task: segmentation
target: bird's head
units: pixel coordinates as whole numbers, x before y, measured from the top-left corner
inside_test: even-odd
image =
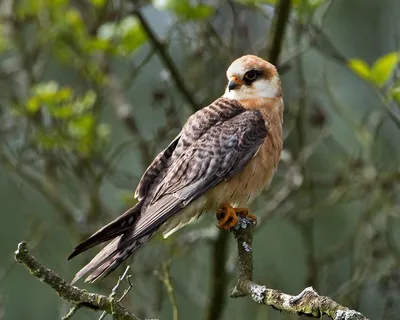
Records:
[[[243,100],[265,98],[271,98],[280,97],[282,94],[279,76],[274,65],[254,55],[245,55],[234,61],[230,66],[227,71],[228,84],[224,96],[225,97],[237,100]]]

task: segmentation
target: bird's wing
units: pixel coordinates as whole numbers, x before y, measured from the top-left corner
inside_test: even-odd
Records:
[[[145,172],[140,181],[135,194],[139,198],[139,203],[135,206],[129,209],[123,214],[99,230],[77,246],[68,258],[68,260],[94,246],[119,236],[132,229],[141,215],[143,203],[147,200],[147,194],[156,188],[162,180],[168,170],[188,149],[211,129],[215,126],[246,111],[240,103],[234,100],[223,98],[219,98],[210,105],[198,111],[190,117],[179,135],[172,141],[170,145],[157,156]]]
[[[159,175],[171,164],[171,157],[176,158],[203,135],[207,131],[221,121],[225,121],[245,111],[245,110],[238,101],[225,98],[219,98],[210,105],[198,111],[190,117],[180,133],[171,143],[167,148],[160,152],[147,169],[143,175],[139,183],[135,192],[135,196],[140,200],[144,198],[148,192],[155,184]]]
[[[179,142],[180,138],[180,133],[170,144],[167,148],[161,151],[156,157],[146,170],[140,180],[135,192],[135,197],[139,200],[143,199],[161,172],[165,169],[168,164],[170,158]]]
[[[171,163],[163,177],[149,194],[144,209],[135,224],[134,238],[139,238],[157,229],[171,216],[189,204],[222,181],[230,178],[247,164],[257,152],[267,135],[267,128],[264,120],[260,112],[256,110],[245,110],[232,118],[225,121],[217,121],[216,125],[207,130],[200,138],[189,146]],[[184,131],[180,139],[186,139]]]

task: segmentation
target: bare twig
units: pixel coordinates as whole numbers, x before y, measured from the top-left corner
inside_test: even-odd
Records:
[[[130,275],[128,275],[128,272],[130,268],[130,266],[127,266],[127,267],[123,274],[118,279],[117,283],[112,290],[111,294],[109,296],[110,299],[115,300],[117,293],[122,281],[126,278],[129,284],[128,290],[127,288],[124,292],[124,293],[120,299],[118,299],[118,302],[121,302],[122,300],[130,290],[132,286],[130,282],[129,281]],[[99,320],[101,320],[105,318],[105,316],[109,313],[106,311],[105,310],[99,318]]]
[[[157,270],[155,273],[158,277],[163,283],[168,293],[172,309],[172,318],[173,320],[177,320],[179,319],[179,315],[177,303],[174,289],[170,275],[170,267],[171,261],[169,260],[167,261],[162,263],[162,271],[160,274]]]
[[[69,318],[79,307],[84,307],[96,310],[101,310],[113,315],[114,319],[125,320],[137,320],[138,318],[130,312],[118,302],[114,299],[100,294],[90,293],[85,290],[75,287],[68,283],[58,275],[51,270],[44,267],[31,255],[29,253],[25,242],[18,243],[18,248],[15,254],[15,258],[18,262],[23,264],[27,267],[31,274],[54,289],[60,297],[72,303],[76,306],[72,308],[68,314]]]
[[[142,165],[145,166],[151,161],[152,157],[149,152],[148,143],[144,138],[139,129],[137,121],[132,111],[133,109],[131,105],[125,98],[123,91],[119,82],[117,78],[113,73],[109,72],[108,75],[108,81],[105,87],[108,93],[109,101],[113,107],[117,115],[122,121],[129,130],[134,134],[137,139],[138,146],[141,152]]]
[[[69,310],[67,314],[63,317],[62,316],[62,320],[66,320],[71,319],[74,314],[81,308],[81,305],[73,305]]]
[[[179,71],[174,62],[163,43],[159,40],[146,19],[139,9],[134,12],[136,16],[139,20],[143,29],[146,33],[150,41],[153,46],[157,51],[164,65],[168,70],[177,87],[181,92],[190,105],[192,113],[199,109],[197,104],[194,99],[193,96],[187,87]]]
[[[280,54],[281,50],[286,27],[288,19],[290,14],[291,8],[291,0],[281,0],[276,8],[276,12],[274,18],[274,26],[272,32],[273,36],[269,50],[268,57],[269,62],[275,65],[278,65],[278,61]]]
[[[206,310],[206,320],[217,320],[221,318],[223,314],[225,303],[226,305],[226,295],[225,293],[228,282],[228,277],[225,271],[225,266],[227,258],[228,250],[228,244],[229,234],[223,230],[219,230],[217,238],[214,244],[212,255],[212,263],[213,263],[211,279],[211,288],[210,301],[208,306]]]
[[[0,160],[37,191],[59,211],[65,223],[69,226],[75,226],[76,221],[74,215],[79,213],[79,209],[75,206],[58,192],[52,186],[42,175],[35,170],[27,166],[18,165],[17,160],[12,157],[4,152],[0,156]]]
[[[252,300],[260,304],[266,304],[279,310],[294,313],[300,315],[305,315],[316,318],[321,318],[324,314],[332,319],[339,320],[368,320],[365,316],[358,312],[350,309],[339,304],[330,298],[325,296],[321,296],[311,287],[306,288],[299,294],[295,296],[283,293],[279,290],[269,289],[266,286],[257,284],[253,282],[253,266],[252,247],[253,235],[252,237],[253,223],[246,219],[242,219],[240,225],[233,231],[237,241],[238,253],[238,280],[236,285],[231,294],[233,298],[246,296],[250,296]]]

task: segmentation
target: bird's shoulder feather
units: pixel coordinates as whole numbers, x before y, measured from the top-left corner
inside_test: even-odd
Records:
[[[188,118],[186,123],[183,127],[179,135],[171,142],[169,146],[160,152],[146,170],[139,182],[134,196],[140,200],[144,198],[163,172],[170,164],[171,158],[176,159],[189,147],[199,139],[212,127],[245,111],[243,107],[238,101],[221,97],[206,107],[201,109]]]

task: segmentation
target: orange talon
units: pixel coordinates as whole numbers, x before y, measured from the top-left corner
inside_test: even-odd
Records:
[[[224,203],[221,207],[217,212],[216,215],[218,222],[217,227],[225,230],[229,230],[236,226],[239,220],[238,215],[242,218],[247,218],[251,219],[256,225],[257,220],[256,216],[247,212],[250,211],[246,208],[234,208],[228,204]]]
[[[217,219],[219,222],[217,226],[225,230],[229,230],[234,227],[237,223],[238,222],[238,218],[235,209],[228,204],[223,204],[216,214]]]

